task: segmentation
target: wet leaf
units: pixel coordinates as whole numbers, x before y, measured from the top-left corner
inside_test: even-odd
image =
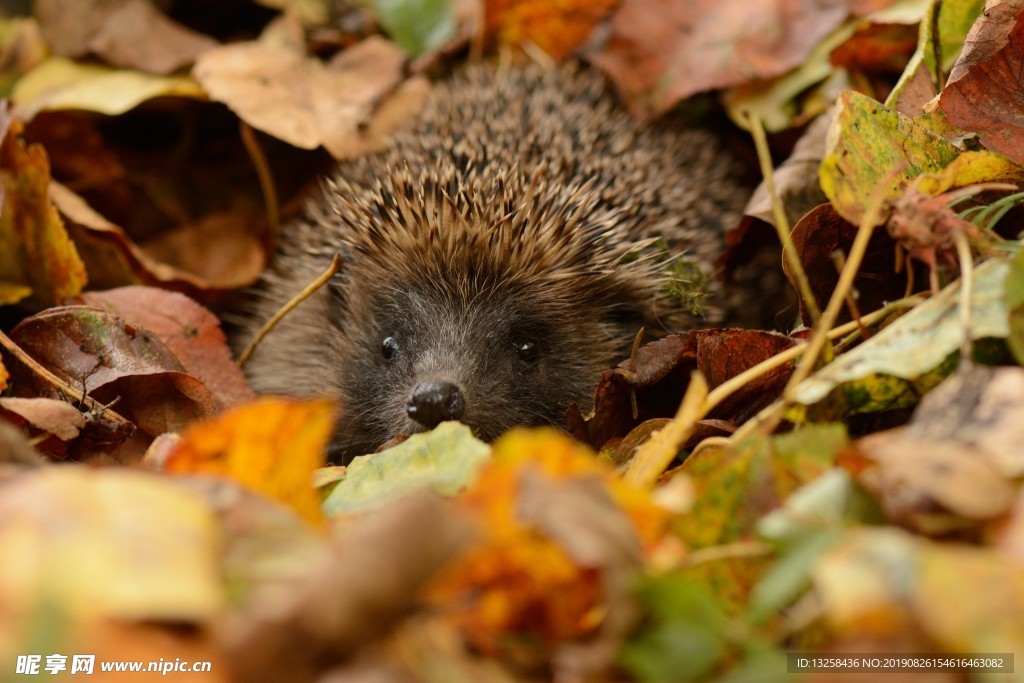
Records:
[[[479,469],[490,457],[490,447],[472,436],[470,428],[456,422],[445,422],[429,432],[412,436],[402,443],[379,453],[357,457],[348,466],[344,479],[338,483],[324,501],[323,510],[329,516],[377,507],[389,501],[423,488],[428,488],[444,495],[453,495],[474,480]]]
[[[230,478],[249,489],[263,494],[292,508],[310,523],[319,524],[322,520],[318,497],[312,486],[313,471],[325,461],[327,443],[331,432],[334,409],[333,404],[327,400],[291,401],[282,399],[265,398],[228,411],[214,419],[189,426],[165,463],[165,470],[171,474],[200,473]]]

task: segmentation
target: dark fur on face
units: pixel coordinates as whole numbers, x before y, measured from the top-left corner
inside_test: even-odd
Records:
[[[443,403],[482,438],[491,439],[513,425],[562,423],[570,401],[588,406],[600,372],[624,357],[639,327],[676,326],[688,318],[661,293],[667,252],[651,247],[655,238],[663,238],[677,251],[681,248],[708,273],[743,194],[727,179],[733,167],[707,133],[660,131],[642,127],[617,108],[597,74],[568,68],[552,72],[516,70],[502,78],[486,67],[471,69],[437,91],[416,130],[397,136],[388,152],[344,163],[302,220],[288,226],[274,267],[259,289],[253,328],[324,269],[334,253],[342,254],[342,269],[331,284],[295,310],[262,343],[246,369],[257,391],[267,393],[337,396],[343,406],[333,447],[336,458],[370,452],[394,435],[424,430],[420,417]]]

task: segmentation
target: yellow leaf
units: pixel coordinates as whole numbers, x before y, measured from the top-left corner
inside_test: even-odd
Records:
[[[318,493],[313,489],[313,476],[316,469],[324,465],[326,448],[333,426],[334,404],[327,400],[302,401],[273,398],[264,398],[224,413],[217,418],[196,424],[185,430],[166,461],[165,470],[172,473],[199,473],[221,475],[234,480],[249,489],[263,494],[289,506],[309,522],[319,525],[323,520]]]
[[[42,308],[56,304],[66,297],[78,295],[87,280],[85,268],[55,208],[49,199],[50,169],[46,151],[39,145],[26,145],[19,136],[22,127],[19,122],[11,122],[6,135],[0,143],[0,193],[2,200],[0,217],[0,270],[0,281],[6,282],[2,290],[7,303],[19,300],[29,287],[32,295],[28,302],[31,307]]]
[[[223,598],[218,565],[217,527],[214,515],[201,499],[156,475],[136,471],[65,466],[36,470],[0,490],[0,598],[0,604],[16,614],[30,614],[42,605],[50,605],[65,617],[89,619],[106,617],[134,620],[208,621],[221,607]]]

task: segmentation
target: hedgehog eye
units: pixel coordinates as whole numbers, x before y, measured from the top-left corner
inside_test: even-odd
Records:
[[[389,336],[384,338],[381,344],[381,353],[386,360],[391,360],[397,356],[399,349],[398,340],[393,336]]]
[[[532,341],[526,340],[522,341],[516,342],[515,349],[517,357],[522,361],[527,363],[535,361],[539,353],[539,351],[536,343]]]

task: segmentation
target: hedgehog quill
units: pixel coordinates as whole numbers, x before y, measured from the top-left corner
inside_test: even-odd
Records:
[[[387,151],[342,163],[300,219],[286,226],[275,262],[257,289],[252,331],[320,272],[338,252],[344,265],[332,281],[282,320],[256,350],[246,370],[257,392],[302,396],[333,395],[342,403],[331,455],[336,461],[373,451],[394,436],[426,430],[445,420],[457,419],[471,426],[479,437],[489,440],[516,425],[561,424],[571,401],[589,406],[599,374],[626,356],[639,327],[680,329],[694,322],[683,306],[665,295],[666,271],[673,254],[681,253],[707,277],[745,198],[735,163],[707,131],[646,127],[621,110],[599,74],[573,66],[545,72],[535,67],[501,71],[475,65],[435,89],[415,128],[394,137]],[[713,322],[717,315],[713,299],[706,317]]]

